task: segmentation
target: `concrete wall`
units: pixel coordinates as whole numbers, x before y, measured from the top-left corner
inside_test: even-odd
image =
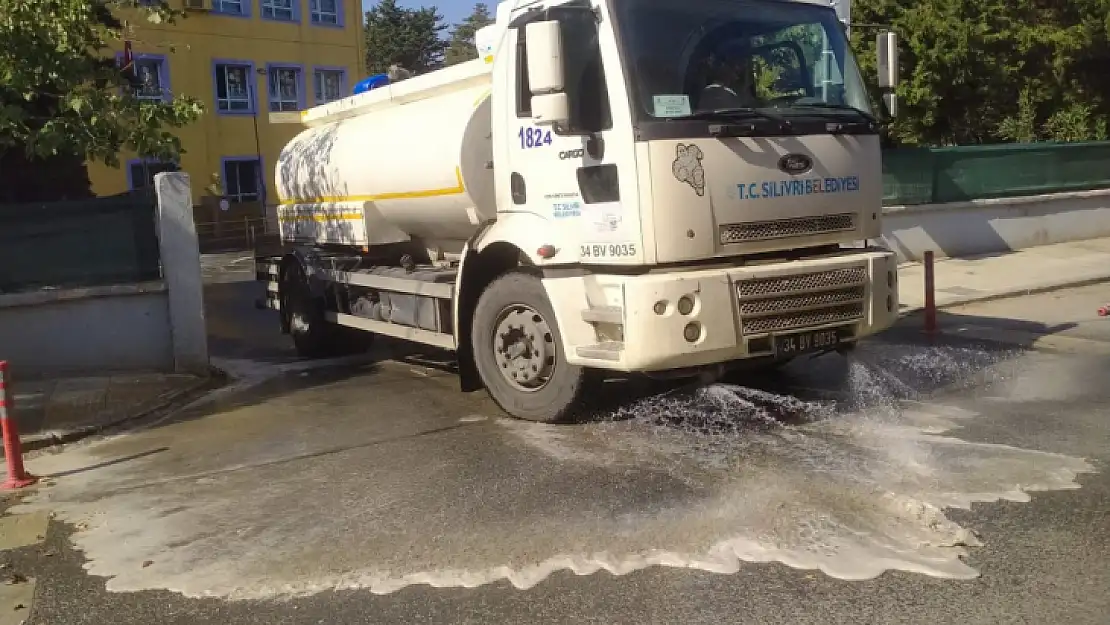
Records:
[[[949,204],[885,207],[884,212],[884,241],[904,260],[913,261],[922,259],[924,251],[932,249],[938,257],[964,257],[999,253],[1042,245],[1110,236],[1110,189],[1013,198],[981,200]]]
[[[0,358],[10,361],[18,376],[30,376],[96,373],[106,368],[116,371],[164,370],[172,366],[173,360],[167,289],[164,283],[160,281],[141,284],[0,295]]]
[[[198,244],[193,218],[188,174],[159,174],[155,179],[158,201],[157,226],[163,279],[159,281],[86,288],[0,294],[0,359],[10,361],[16,375],[30,377],[129,371],[208,372],[208,356]]]

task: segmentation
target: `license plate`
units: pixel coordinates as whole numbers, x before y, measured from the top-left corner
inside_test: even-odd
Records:
[[[774,336],[775,353],[779,356],[789,356],[828,349],[836,347],[841,339],[841,332],[836,329],[830,329]]]

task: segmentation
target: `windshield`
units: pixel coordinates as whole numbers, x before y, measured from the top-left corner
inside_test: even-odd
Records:
[[[681,118],[709,111],[744,108],[772,109],[784,116],[835,112],[842,107],[846,115],[857,115],[850,107],[871,115],[870,103],[842,26],[833,10],[819,5],[777,0],[619,0],[613,4],[637,113],[641,119]]]

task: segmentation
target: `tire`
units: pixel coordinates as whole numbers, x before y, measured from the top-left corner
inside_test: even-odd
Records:
[[[320,359],[357,354],[367,351],[372,344],[375,334],[329,323],[324,316],[325,309],[321,298],[313,297],[308,280],[299,264],[289,270],[283,289],[289,291],[283,304],[288,306],[289,314],[289,332],[293,339],[295,348],[300,357],[311,359]]]
[[[472,331],[472,346],[476,367],[490,397],[508,414],[519,419],[544,423],[569,423],[581,415],[592,377],[587,369],[567,363],[563,352],[561,336],[553,309],[539,278],[522,272],[513,272],[502,276],[490,284],[480,296],[474,313]],[[512,349],[524,349],[513,358]]]

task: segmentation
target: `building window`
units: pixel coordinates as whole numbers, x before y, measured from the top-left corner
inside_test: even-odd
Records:
[[[339,0],[310,0],[311,21],[313,24],[334,25],[341,25],[340,9]]]
[[[346,86],[346,70],[342,69],[329,69],[317,68],[314,72],[315,103],[319,105],[339,99],[345,96]]]
[[[170,163],[154,161],[133,160],[128,162],[128,189],[135,190],[153,187],[154,176],[159,173],[180,171],[178,165],[174,163]]]
[[[224,159],[223,169],[224,195],[230,201],[239,202],[259,201],[262,182],[260,161],[256,158]]]
[[[268,75],[269,110],[274,111],[296,111],[303,108],[302,70],[298,67],[290,66],[268,66]]]
[[[138,84],[134,89],[134,96],[141,100],[155,102],[164,100],[168,91],[168,74],[165,57],[137,56],[134,60],[134,73]]]
[[[250,0],[212,0],[212,12],[231,15],[248,16],[249,4]]]
[[[299,17],[296,10],[299,2],[295,0],[260,0],[261,4],[261,18],[280,21],[298,21]]]
[[[137,53],[133,56],[131,69],[134,79],[132,93],[138,99],[151,102],[159,102],[169,98],[170,87],[168,59],[164,56],[155,54],[141,54]],[[123,69],[127,70],[123,66],[123,53],[116,53],[117,64]]]
[[[214,71],[217,108],[218,112],[231,112],[250,113],[254,111],[254,104],[249,80],[251,80],[252,68],[251,64],[229,63],[216,63]]]

